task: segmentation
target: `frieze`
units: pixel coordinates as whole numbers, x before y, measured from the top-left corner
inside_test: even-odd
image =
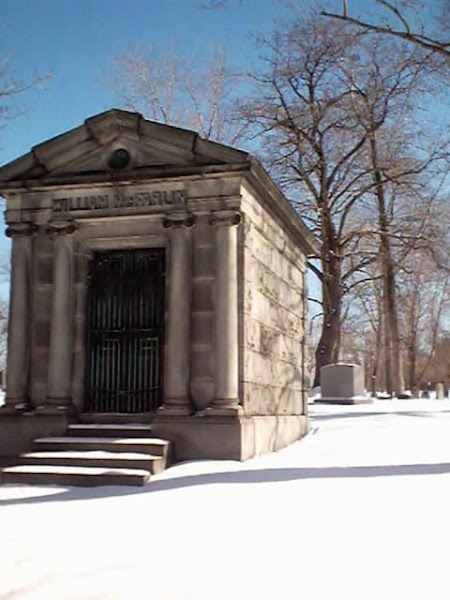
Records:
[[[180,208],[185,206],[187,198],[186,190],[182,189],[146,189],[148,190],[130,191],[116,191],[109,193],[87,194],[83,195],[79,194],[68,196],[54,197],[52,203],[53,212],[59,214],[65,214],[75,212],[86,212],[91,213],[99,211],[108,211],[121,210],[129,208],[135,209],[156,210],[160,208],[175,207]]]

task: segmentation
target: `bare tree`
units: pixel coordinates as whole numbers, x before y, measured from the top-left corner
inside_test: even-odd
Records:
[[[403,387],[401,372],[395,288],[395,263],[390,245],[391,228],[388,218],[387,188],[408,183],[412,174],[425,168],[423,161],[398,160],[386,162],[379,157],[381,146],[386,159],[386,148],[391,148],[388,156],[393,157],[398,149],[398,137],[392,136],[394,123],[406,123],[405,117],[422,69],[422,62],[417,60],[413,53],[366,43],[366,37],[343,26],[332,27],[318,17],[305,22],[297,19],[286,31],[279,32],[267,46],[266,73],[257,77],[258,90],[256,98],[244,107],[245,118],[264,135],[267,145],[267,164],[319,240],[320,254],[309,265],[322,284],[323,329],[316,351],[316,369],[314,385],[318,385],[321,366],[338,361],[343,317],[342,304],[345,294],[365,280],[365,268],[384,255],[382,274],[386,316],[384,329],[390,351],[385,360],[398,379],[390,387],[399,394]],[[367,232],[361,219],[363,206],[373,216],[373,198],[379,222],[368,219],[371,228]],[[359,243],[369,233],[378,240],[370,253]]]
[[[450,317],[448,306],[450,298],[450,276],[439,270],[430,268],[430,264],[423,252],[417,252],[408,258],[407,267],[399,275],[399,296],[402,308],[401,315],[403,332],[406,350],[407,382],[410,390],[417,391],[418,387],[434,357],[439,340],[444,332],[446,319]]]
[[[112,72],[105,80],[105,85],[116,93],[124,107],[141,113],[148,118],[165,123],[191,128],[199,132],[203,137],[225,143],[234,144],[239,140],[243,132],[242,126],[232,115],[241,79],[233,70],[223,50],[215,48],[207,61],[189,60],[181,57],[174,46],[161,53],[152,46],[132,48],[117,55],[113,61]]]
[[[428,384],[434,385],[439,382],[443,382],[448,390],[450,390],[450,332],[443,330],[436,341],[434,354],[431,359],[432,360],[427,361],[426,367],[419,380],[419,384],[423,390],[426,386],[428,390]],[[422,364],[422,357],[419,353],[419,363]]]
[[[24,103],[25,99],[29,99],[31,93],[44,88],[52,76],[49,73],[42,76],[37,75],[27,81],[21,81],[15,76],[10,57],[4,55],[0,60],[0,126],[5,125],[10,121],[21,116],[27,111],[27,107]]]
[[[229,3],[230,5],[230,0],[196,0],[194,5],[198,8],[203,9],[220,9],[225,8]],[[236,0],[237,3],[241,5],[243,2],[243,0]]]
[[[30,100],[30,95],[35,92],[44,89],[46,85],[51,78],[51,74],[48,73],[42,76],[36,75],[27,81],[19,80],[15,75],[11,60],[9,56],[4,55],[0,60],[0,127],[6,127],[10,122],[26,113],[29,108],[26,103]],[[8,316],[8,302],[0,297],[0,369],[5,367],[6,359],[7,334]],[[0,281],[8,281],[10,268],[9,261],[9,257],[1,257],[0,262]]]
[[[323,322],[321,335],[316,351],[314,387],[319,384],[321,366],[338,361],[342,320],[342,300],[345,280],[367,260],[362,256],[344,271],[348,245],[351,241],[347,228],[348,218],[353,206],[366,192],[371,185],[366,167],[361,167],[359,155],[367,140],[367,132],[358,124],[350,110],[351,97],[354,93],[342,76],[341,63],[353,60],[359,46],[358,36],[339,27],[330,27],[316,18],[306,22],[297,19],[286,31],[279,32],[265,46],[268,53],[265,73],[256,77],[258,88],[254,99],[244,106],[245,119],[264,135],[267,146],[267,164],[290,198],[293,204],[313,230],[319,240],[320,254],[309,265],[319,279],[322,289]]]
[[[447,29],[442,28],[445,38],[440,37],[436,27],[434,33],[426,33],[420,13],[422,8],[417,1],[400,1],[374,0],[381,10],[371,21],[350,15],[348,0],[341,0],[341,12],[322,11],[323,15],[354,25],[364,30],[387,35],[412,43],[426,50],[443,56],[446,60],[450,60],[450,41],[448,37],[448,25],[450,21],[450,8],[447,0],[442,1],[442,10],[439,16],[440,25],[447,24]]]

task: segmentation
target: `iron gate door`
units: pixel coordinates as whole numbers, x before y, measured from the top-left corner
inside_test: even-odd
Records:
[[[90,264],[87,316],[86,387],[86,411],[91,412],[115,412],[130,413],[155,411],[162,403],[164,310],[165,257],[164,249],[157,249],[96,252]]]

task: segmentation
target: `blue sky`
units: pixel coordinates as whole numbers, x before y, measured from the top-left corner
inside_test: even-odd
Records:
[[[26,116],[10,124],[0,137],[0,164],[5,163],[28,151],[33,145],[79,125],[86,118],[108,109],[117,104],[112,93],[101,89],[101,78],[109,69],[114,55],[132,46],[150,44],[160,50],[174,44],[185,56],[209,56],[212,46],[221,45],[241,64],[252,61],[254,53],[250,32],[268,30],[281,7],[271,0],[233,0],[225,11],[198,10],[193,0],[3,0],[0,24],[0,55],[7,55],[18,78],[26,80],[37,74],[53,73],[47,90],[28,99],[32,109]]]
[[[0,130],[0,166],[28,152],[32,146],[80,125],[86,118],[119,105],[112,92],[102,89],[101,79],[111,68],[113,56],[133,46],[150,44],[161,52],[173,45],[187,57],[209,57],[213,47],[221,46],[241,69],[257,59],[252,33],[269,33],[275,20],[283,16],[282,4],[274,0],[230,0],[226,10],[199,10],[195,5],[201,0],[0,0],[0,59],[7,57],[12,71],[17,79],[27,81],[36,75],[53,74],[46,90],[26,97],[29,111],[19,119],[10,122],[7,127]],[[373,4],[373,0],[353,0],[352,7],[363,12]],[[0,258],[9,252],[9,241],[0,234]],[[302,7],[319,4],[319,0],[299,0]],[[7,287],[0,284],[0,296],[7,295]]]
[[[113,93],[100,88],[102,76],[110,70],[113,56],[133,46],[151,44],[160,51],[173,45],[187,57],[208,57],[213,47],[221,46],[242,67],[256,58],[251,33],[269,31],[275,18],[281,15],[281,6],[272,0],[232,0],[226,10],[198,10],[195,0],[1,0],[0,13],[0,58],[6,57],[16,80],[29,81],[35,75],[53,74],[46,90],[29,95],[24,99],[30,110],[19,119],[12,121],[0,131],[0,166],[28,152],[32,146],[80,125],[86,118],[119,105]],[[0,232],[0,258],[9,253],[9,241]],[[6,297],[8,293],[7,285],[0,283],[0,296]]]
[[[209,57],[212,47],[222,46],[238,67],[246,67],[258,58],[251,34],[271,31],[274,20],[283,16],[283,4],[276,0],[229,0],[226,10],[199,10],[195,5],[203,0],[0,0],[0,60],[7,57],[15,77],[26,82],[36,74],[53,73],[47,91],[29,95],[26,100],[30,108],[29,113],[0,131],[0,165],[29,151],[32,146],[79,125],[88,117],[118,105],[112,92],[102,89],[101,77],[110,70],[113,56],[133,46],[150,44],[161,51],[173,44],[186,56],[198,58]],[[372,0],[350,0],[349,4],[355,14],[364,13],[375,4]],[[321,0],[298,0],[300,6],[320,5]],[[434,6],[437,0],[430,0],[427,7]]]

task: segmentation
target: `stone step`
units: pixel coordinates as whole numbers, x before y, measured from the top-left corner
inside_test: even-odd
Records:
[[[107,423],[116,424],[120,423],[127,424],[134,424],[145,423],[150,424],[154,417],[154,413],[82,413],[78,419],[78,423],[107,424]]]
[[[88,437],[66,436],[64,437],[54,437],[38,438],[33,441],[32,446],[32,451],[93,451],[100,450],[112,452],[129,452],[149,454],[164,457],[168,465],[170,458],[170,442],[159,438],[128,438]]]
[[[119,437],[134,438],[151,437],[151,425],[147,424],[105,423],[101,424],[93,423],[76,423],[68,426],[67,434],[70,436],[89,437]]]
[[[150,472],[140,469],[114,469],[98,467],[86,467],[43,465],[21,465],[2,469],[1,473],[2,483],[18,484],[45,485],[55,484],[60,485],[83,486],[87,487],[109,485],[143,486],[150,478]]]
[[[164,457],[144,453],[116,452],[111,452],[99,450],[91,451],[54,451],[25,453],[20,455],[18,460],[18,464],[23,465],[42,465],[91,467],[114,468],[143,469],[155,474],[162,472],[165,467],[165,461]]]

